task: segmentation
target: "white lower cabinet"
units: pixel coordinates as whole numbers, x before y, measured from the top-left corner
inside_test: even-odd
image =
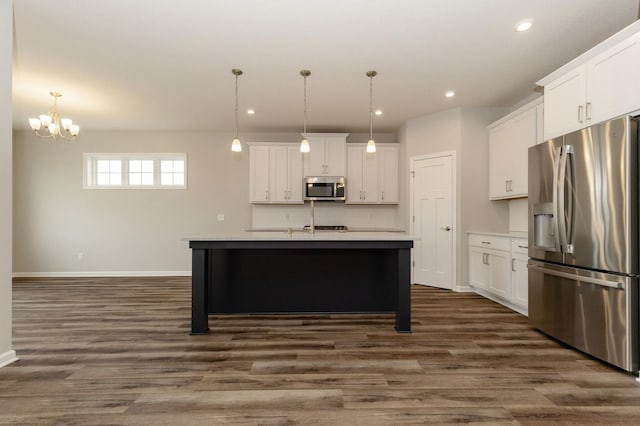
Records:
[[[469,278],[470,284],[476,292],[523,314],[527,315],[527,298],[528,292],[527,269],[527,243],[525,239],[482,234],[469,234]]]
[[[528,259],[528,253],[527,240],[523,239],[511,239],[511,282],[512,294],[511,301],[515,304],[525,309],[528,307],[528,271],[527,267]]]

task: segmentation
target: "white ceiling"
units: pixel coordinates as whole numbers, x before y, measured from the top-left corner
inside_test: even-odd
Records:
[[[46,112],[51,106],[50,90],[63,92],[58,111],[70,117],[85,130],[233,130],[234,78],[230,69],[238,67],[245,72],[239,79],[240,131],[301,131],[303,80],[298,71],[305,68],[313,72],[308,81],[308,131],[367,131],[369,82],[365,72],[374,68],[379,74],[374,80],[374,106],[385,112],[374,120],[375,131],[394,131],[407,119],[458,106],[509,106],[532,94],[536,81],[638,18],[638,0],[323,0],[317,1],[287,0],[15,0],[14,5],[15,32],[13,86],[14,128],[27,128],[27,118]],[[522,19],[533,19],[532,30],[517,34],[513,26]],[[452,100],[443,97],[448,89],[458,93]],[[243,113],[248,107],[256,109],[255,117]]]

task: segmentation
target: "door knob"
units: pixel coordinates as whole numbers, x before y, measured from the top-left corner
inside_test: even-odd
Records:
[[[444,226],[446,227],[441,227],[439,228],[446,231],[450,231],[451,229],[451,227],[450,226]]]

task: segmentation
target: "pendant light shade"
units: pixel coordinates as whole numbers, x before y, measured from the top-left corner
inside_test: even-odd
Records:
[[[242,152],[242,146],[238,134],[238,77],[243,74],[242,70],[238,69],[232,69],[232,73],[235,77],[235,136],[232,141],[231,150],[234,152]]]
[[[366,148],[366,153],[376,153],[376,147],[375,142],[373,138],[372,131],[372,120],[373,116],[372,97],[372,89],[373,79],[377,74],[376,70],[371,70],[366,73],[367,77],[369,77],[370,81],[370,92],[369,115],[369,139]]]
[[[305,153],[310,153],[310,147],[309,143],[307,139],[306,125],[307,117],[307,77],[311,75],[311,72],[308,70],[301,70],[299,75],[303,76],[304,82],[304,112],[303,117],[304,115],[303,124],[303,138],[300,145],[300,152]]]

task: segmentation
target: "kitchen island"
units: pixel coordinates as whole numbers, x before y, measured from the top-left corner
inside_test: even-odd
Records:
[[[192,311],[191,334],[198,335],[208,333],[208,314],[270,313],[350,313],[395,312],[395,330],[406,334],[411,331],[410,275],[410,251],[413,246],[413,238],[403,233],[381,232],[269,232],[246,232],[234,234],[192,238],[187,239],[192,250]]]

